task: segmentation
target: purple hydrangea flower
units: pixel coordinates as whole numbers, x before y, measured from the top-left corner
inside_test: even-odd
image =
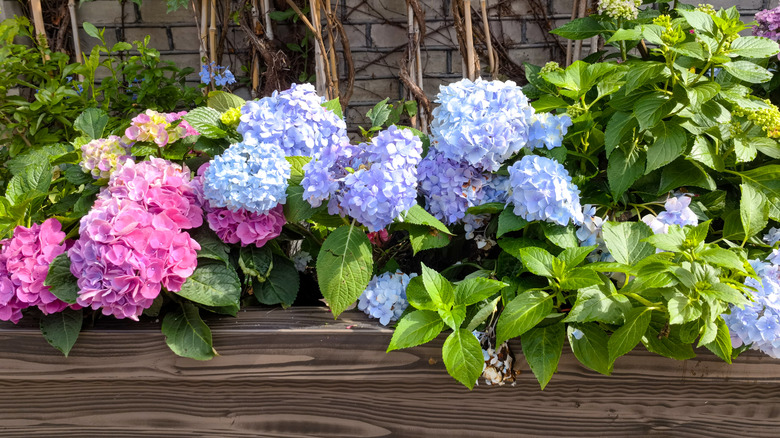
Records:
[[[583,214],[579,196],[580,191],[572,182],[571,177],[562,165],[556,161],[548,158],[532,155],[527,155],[509,167],[510,183],[512,190],[510,201],[514,206],[514,213],[528,221],[541,220],[565,226],[570,222],[576,225],[583,223]]]
[[[464,162],[454,161],[439,153],[430,153],[421,162],[418,168],[420,190],[424,197],[427,211],[447,224],[453,224],[463,219],[469,207],[481,204],[482,190],[487,181],[487,177],[483,175],[479,169]]]
[[[688,225],[698,225],[698,219],[694,212],[689,207],[691,200],[690,196],[684,195],[670,197],[665,204],[665,210],[656,216],[650,215],[643,216],[642,221],[648,225],[652,229],[655,234],[667,233],[670,225],[677,225],[681,227]]]
[[[759,12],[754,16],[758,24],[754,27],[752,32],[754,36],[758,36],[768,38],[777,41],[780,37],[780,7],[769,10],[765,9]]]
[[[409,275],[402,273],[400,270],[395,272],[387,272],[379,276],[374,276],[358,300],[358,309],[363,311],[372,317],[379,319],[380,324],[386,325],[392,321],[398,320],[408,306],[406,298],[406,290],[411,279],[418,275],[414,273]]]

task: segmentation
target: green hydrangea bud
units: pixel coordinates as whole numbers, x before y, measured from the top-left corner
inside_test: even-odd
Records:
[[[239,125],[241,113],[239,108],[231,108],[222,114],[220,118],[221,122],[227,126],[235,128]]]
[[[551,61],[552,62],[547,62],[542,68],[539,74],[543,74],[553,72],[563,72],[564,70],[557,62]]]

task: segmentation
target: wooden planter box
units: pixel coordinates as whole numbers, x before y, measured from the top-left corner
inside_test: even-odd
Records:
[[[521,357],[519,345],[513,346],[522,372],[516,386],[492,387],[481,385],[470,392],[448,376],[440,359],[441,339],[421,347],[385,354],[391,332],[356,312],[347,312],[337,321],[323,308],[249,309],[237,317],[209,319],[219,357],[206,363],[177,357],[166,346],[158,325],[107,320],[83,332],[68,359],[48,345],[34,325],[0,324],[0,436],[146,436],[165,437],[217,436],[435,437],[559,435],[564,436],[778,436],[780,428],[780,362],[757,352],[746,352],[731,367],[703,349],[695,360],[674,361],[638,349],[617,361],[613,377],[602,376],[581,366],[566,347],[557,373],[543,393]]]

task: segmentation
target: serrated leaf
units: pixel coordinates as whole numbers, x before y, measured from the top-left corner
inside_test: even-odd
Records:
[[[642,240],[653,235],[652,230],[645,224],[641,222],[605,222],[602,227],[602,231],[606,245],[612,255],[616,261],[625,265],[632,266],[641,260],[655,253],[655,248]]]
[[[444,306],[450,307],[454,302],[455,297],[454,293],[454,289],[451,283],[438,272],[421,263],[421,276],[425,289],[435,305],[439,307]]]
[[[479,325],[486,321],[488,317],[496,311],[499,301],[501,301],[500,295],[490,302],[481,307],[473,317],[465,329],[471,331],[476,330]]]
[[[582,364],[591,369],[602,374],[607,375],[611,374],[612,370],[612,363],[609,359],[608,350],[608,336],[596,323],[585,323],[583,324],[572,324],[567,327],[567,334],[569,343],[575,356]],[[582,333],[578,339],[575,335],[575,330],[579,330]]]
[[[430,249],[441,248],[446,247],[450,242],[450,238],[448,235],[424,225],[404,224],[404,226],[409,232],[409,239],[415,256],[418,252]]]
[[[769,207],[769,217],[775,220],[780,220],[780,165],[767,165],[761,167],[738,173],[743,179],[743,182],[749,183],[754,187],[758,189],[766,196]]]
[[[767,58],[774,55],[777,55],[780,50],[777,42],[765,37],[751,36],[741,37],[734,40],[730,45],[728,50],[730,54],[750,58]]]
[[[197,251],[198,258],[204,258],[222,261],[227,264],[229,261],[229,248],[205,223],[204,225],[195,230],[190,230],[189,233],[192,238],[199,243],[201,249]]]
[[[433,301],[431,297],[426,290],[424,285],[422,276],[416,276],[410,280],[406,290],[407,300],[412,307],[421,310],[430,310],[434,311],[437,309],[437,305]]]
[[[434,228],[444,233],[451,235],[453,235],[444,224],[422,208],[422,207],[416,204],[406,212],[401,214],[399,218],[401,222],[419,225],[423,225]]]
[[[109,119],[108,114],[103,110],[96,108],[88,108],[81,113],[76,119],[73,124],[74,128],[83,133],[93,140],[102,138],[104,131]]]
[[[749,184],[741,184],[740,188],[742,196],[740,202],[740,217],[745,235],[745,240],[761,232],[768,225],[768,206],[765,195]]]
[[[567,248],[558,255],[558,258],[565,263],[567,269],[573,269],[585,260],[590,253],[598,247],[594,245],[593,246],[579,247],[575,247]]]
[[[199,261],[197,267],[193,273],[185,282],[177,295],[197,303],[217,307],[234,305],[239,302],[241,291],[240,282],[236,271],[231,267],[220,261],[204,259]]]
[[[436,312],[423,310],[416,310],[407,314],[399,320],[394,331],[392,338],[388,347],[387,352],[399,349],[412,347],[426,343],[437,337],[441,332],[444,327],[444,323]]]
[[[700,83],[688,89],[688,98],[691,104],[692,109],[696,110],[701,107],[702,104],[714,98],[720,91],[720,86],[717,82],[711,81]]]
[[[467,209],[467,213],[476,215],[487,214],[495,214],[504,211],[506,204],[497,202],[487,203],[476,206],[470,207]]]
[[[611,156],[608,161],[607,172],[608,181],[611,193],[614,198],[618,198],[636,182],[645,172],[645,158],[644,154],[634,151],[628,155],[621,149],[617,149]]]
[[[335,317],[339,315],[356,300],[365,289],[369,282],[373,271],[373,264],[371,244],[366,235],[361,229],[352,224],[342,226],[329,235],[323,244],[318,255],[316,265],[320,289]]]
[[[647,152],[647,160],[645,174],[670,163],[682,154],[685,149],[686,143],[686,136],[685,132],[680,126],[670,122],[660,122],[652,131],[655,138],[654,143],[649,146]]]
[[[550,223],[543,223],[542,227],[545,237],[552,243],[560,248],[574,248],[579,247],[579,241],[576,235],[576,230],[574,226],[562,226]]]
[[[701,304],[697,301],[679,292],[669,299],[667,307],[670,315],[670,324],[683,324],[698,319],[702,314]]]
[[[631,351],[641,340],[648,328],[651,318],[651,309],[642,307],[631,309],[626,315],[625,319],[626,321],[624,325],[614,331],[608,342],[608,346],[610,362],[614,362],[615,359]]]
[[[47,163],[40,163],[42,164],[28,166],[21,172],[10,179],[6,190],[5,197],[14,205],[23,203],[28,200],[47,195],[52,180],[51,166]]]
[[[311,157],[299,156],[286,156],[286,160],[290,163],[291,167],[290,177],[287,182],[291,185],[300,185],[305,173],[303,169],[304,165],[311,161]]]
[[[273,257],[271,250],[264,246],[259,248],[254,245],[241,247],[239,259],[239,266],[244,275],[248,277],[256,277],[263,280],[270,272],[276,257]]]
[[[67,303],[72,304],[76,303],[78,296],[79,288],[76,277],[70,271],[71,262],[66,253],[63,253],[54,258],[49,266],[49,270],[45,280],[44,285],[49,287],[50,292],[59,299]]]
[[[465,320],[466,314],[466,305],[454,305],[451,307],[448,306],[444,307],[438,307],[437,312],[446,325],[453,330],[458,330],[459,328]]]
[[[730,250],[717,247],[710,247],[696,254],[703,261],[707,263],[728,268],[740,272],[745,272],[744,263],[742,259],[734,252]]]
[[[500,345],[507,340],[521,335],[535,326],[551,312],[553,307],[552,296],[540,291],[529,291],[519,295],[507,304],[499,318],[496,329],[496,345]]]
[[[456,285],[454,292],[456,304],[471,305],[488,298],[497,293],[505,287],[509,286],[509,284],[496,280],[480,277],[476,277],[463,280]]]
[[[741,292],[725,283],[717,283],[710,286],[711,287],[700,292],[703,294],[725,302],[730,304],[741,305],[749,304],[749,301]]]
[[[601,283],[602,281],[597,272],[586,268],[576,268],[566,272],[560,282],[561,289],[566,290],[575,290],[595,285]]]
[[[311,218],[317,210],[311,207],[310,203],[302,198],[305,190],[302,186],[294,184],[289,184],[286,191],[287,197],[286,202],[283,207],[284,214],[287,222],[294,223],[300,222]]]
[[[42,316],[40,322],[40,329],[47,342],[62,353],[67,357],[70,351],[77,340],[82,326],[83,316],[83,311],[67,308],[60,312]]]
[[[557,369],[563,347],[565,336],[565,327],[562,321],[554,324],[531,329],[521,336],[521,343],[523,354],[531,369],[540,384],[542,390],[544,389]]]
[[[601,34],[605,29],[598,21],[590,17],[585,17],[570,21],[559,27],[551,31],[550,33],[572,40],[580,40],[590,38]]]
[[[700,187],[712,191],[717,189],[714,179],[708,175],[706,171],[697,164],[687,160],[680,159],[664,167],[661,176],[660,187],[658,191],[658,195],[684,187],[692,187],[690,186]]]
[[[768,70],[749,61],[734,61],[723,64],[722,68],[727,72],[736,78],[743,81],[756,84],[766,82],[772,79],[772,74]]]
[[[343,119],[343,114],[341,105],[340,101],[338,97],[334,98],[336,99],[332,99],[322,104],[324,108],[331,111],[335,113],[338,117]]]
[[[696,356],[690,342],[683,342],[670,336],[661,336],[660,332],[651,324],[642,338],[642,343],[648,351],[667,357],[678,360],[692,359]]]
[[[531,272],[537,275],[544,276],[550,278],[554,277],[553,264],[554,257],[547,251],[541,248],[535,247],[521,248],[518,251],[521,260],[526,268]]]
[[[181,118],[186,121],[202,135],[205,137],[215,139],[221,138],[225,136],[226,132],[221,126],[220,117],[221,119],[221,112],[215,109],[208,107],[199,107],[190,111]]]
[[[294,265],[290,260],[277,254],[273,254],[273,258],[272,269],[263,282],[256,278],[253,283],[254,293],[260,303],[268,305],[280,304],[285,308],[291,307],[297,297],[299,289],[300,279],[299,274]]]
[[[609,120],[604,135],[604,139],[607,158],[611,158],[611,154],[624,142],[625,137],[635,129],[639,125],[631,113],[623,112],[616,112]]]
[[[639,98],[634,105],[634,116],[642,130],[648,130],[654,127],[660,122],[662,118],[668,115],[667,106],[669,102],[669,97],[660,93],[656,93]]]
[[[514,214],[511,208],[507,208],[500,212],[498,219],[498,227],[496,237],[501,237],[507,233],[520,230],[526,227],[529,223],[528,221]]]
[[[242,98],[233,94],[218,90],[213,90],[208,93],[207,106],[223,113],[233,108],[241,108],[247,102]]]
[[[484,365],[484,360],[481,347],[479,342],[471,332],[464,329],[459,329],[451,333],[447,338],[444,343],[442,351],[443,361],[448,372],[451,376],[470,389],[472,389],[482,372]]]
[[[211,330],[200,317],[198,307],[191,302],[183,301],[180,308],[167,313],[163,319],[162,326],[162,332],[166,338],[166,343],[173,352],[180,356],[200,360],[209,360],[215,356],[215,352],[212,346],[212,337]]]
[[[730,335],[728,327],[725,322],[721,317],[718,317],[716,321],[717,331],[717,335],[713,341],[703,346],[726,362],[730,364],[732,363],[732,347]]]
[[[625,87],[626,93],[630,93],[640,87],[648,83],[654,83],[669,77],[670,72],[667,66],[663,63],[651,61],[642,62],[631,64],[631,73],[627,75]],[[616,113],[613,119],[620,113]],[[631,116],[624,113],[627,116]]]
[[[610,324],[620,324],[624,319],[624,315],[630,311],[631,307],[630,301],[625,296],[615,293],[613,285],[602,282],[601,284],[588,287],[579,290],[574,306],[569,312],[568,316],[563,320],[566,322],[586,322],[595,321]]]

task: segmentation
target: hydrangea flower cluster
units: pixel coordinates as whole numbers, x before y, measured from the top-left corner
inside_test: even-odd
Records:
[[[150,306],[163,287],[170,291],[179,291],[185,281],[194,271],[197,265],[197,252],[201,246],[183,230],[198,227],[202,224],[202,211],[199,204],[197,187],[192,183],[189,170],[162,159],[153,158],[138,164],[128,159],[112,175],[107,187],[102,190],[91,211],[80,220],[80,238],[68,252],[71,262],[71,272],[77,277],[79,289],[78,304],[95,310],[102,308],[102,314],[137,320],[139,315]]]
[[[387,272],[378,276],[374,276],[358,300],[358,309],[363,311],[371,317],[379,319],[380,324],[387,325],[389,322],[398,320],[408,306],[408,302],[406,298],[406,290],[412,278],[418,275],[414,273],[409,275],[402,273],[400,270],[395,272]]]
[[[224,207],[234,212],[244,211],[257,214],[266,214],[278,205],[286,203],[286,191],[291,170],[291,166],[278,146],[266,143],[253,144],[245,143],[237,143],[232,145],[221,155],[214,158],[204,173],[203,193],[212,207]]]
[[[780,239],[780,229],[773,227],[768,231],[768,233],[764,235],[763,240],[768,246],[774,247]]]
[[[756,14],[755,19],[758,24],[754,27],[752,32],[754,36],[765,37],[776,41],[780,40],[780,7],[769,10],[765,9]]]
[[[182,138],[191,135],[196,135],[199,133],[184,120],[175,126],[172,123],[178,120],[187,112],[171,113],[161,113],[148,109],[131,120],[131,125],[125,131],[125,137],[129,140],[124,143],[132,141],[147,142],[153,142],[161,148]]]
[[[639,10],[638,8],[642,5],[642,0],[599,0],[598,9],[599,13],[605,13],[613,19],[619,19],[632,20],[637,18]]]
[[[391,126],[372,139],[371,143],[355,146],[345,143],[326,147],[311,161],[304,166],[305,175],[301,183],[305,191],[303,197],[314,207],[318,207],[325,199],[329,199],[328,210],[330,214],[348,215],[367,227],[372,232],[381,231],[403,212],[411,208],[416,203],[417,185],[417,167],[421,160],[422,142],[409,130]]]
[[[40,224],[34,224],[29,228],[21,226],[15,228],[13,238],[1,242],[3,246],[0,258],[0,319],[17,323],[22,316],[21,309],[35,305],[45,314],[57,313],[69,306],[50,292],[50,288],[43,285],[53,259],[66,251],[65,233],[61,231],[61,224],[57,219],[51,218]]]
[[[688,225],[698,225],[698,219],[694,212],[689,207],[691,200],[689,196],[682,194],[679,196],[671,196],[665,203],[665,210],[656,216],[650,214],[643,217],[642,221],[648,225],[652,229],[655,234],[667,233],[670,225],[677,225],[681,227]]]
[[[304,272],[308,266],[308,263],[312,261],[312,255],[305,251],[299,251],[292,257],[292,261],[296,270],[300,272]]]
[[[514,82],[490,81],[464,79],[447,86],[442,86],[436,100],[440,105],[432,111],[434,119],[431,125],[431,149],[454,161],[467,163],[484,171],[496,171],[506,159],[517,153],[527,144],[534,111],[520,88]]]
[[[556,161],[548,158],[533,155],[529,155],[516,162],[508,169],[512,193],[509,201],[514,205],[514,213],[519,216],[529,221],[541,220],[565,226],[571,221],[575,225],[581,224],[584,219],[579,197],[580,191],[572,182],[571,177],[562,165]]]
[[[749,261],[760,279],[746,278],[745,285],[755,288],[754,301],[745,305],[744,309],[732,305],[730,313],[722,315],[724,320],[729,327],[732,338],[732,344],[737,347],[743,344],[752,344],[752,348],[759,350],[775,358],[780,358],[780,267],[758,260]]]
[[[80,164],[83,170],[91,174],[95,179],[108,178],[119,162],[121,162],[128,158],[130,153],[130,147],[122,142],[122,138],[112,135],[107,138],[93,140],[81,146],[82,154],[82,159]]]
[[[207,84],[211,83],[212,78],[217,86],[223,86],[235,83],[236,80],[233,74],[227,66],[218,66],[214,61],[209,64],[203,64],[199,73],[200,78],[202,83]]]
[[[237,129],[243,136],[243,143],[253,146],[265,143],[271,143],[279,145],[287,156],[304,156],[313,157],[324,148],[340,145],[348,140],[345,122],[332,111],[325,109],[322,105],[324,98],[317,95],[314,86],[308,84],[293,84],[290,89],[280,92],[274,91],[272,95],[259,100],[247,102],[241,110],[241,121]]]
[[[481,205],[489,203],[499,203],[504,204],[508,201],[510,185],[508,176],[488,174],[486,181],[476,196],[477,205]],[[490,219],[490,214],[484,214],[477,215],[471,214],[466,214],[462,220],[466,239],[476,239],[478,248],[483,249],[490,249],[495,242],[491,239],[486,239],[485,236],[479,236],[475,235],[475,231],[487,225]]]
[[[483,189],[488,180],[479,169],[464,162],[451,160],[440,154],[429,154],[421,162],[418,168],[418,172],[421,192],[424,196],[426,210],[438,219],[448,224],[453,224],[463,219],[468,208],[482,203]]]
[[[554,115],[550,113],[537,113],[533,116],[529,134],[529,139],[527,147],[531,150],[542,147],[549,149],[553,149],[562,145],[563,139],[572,123],[571,117],[568,114]]]
[[[603,218],[596,215],[596,207],[587,203],[583,208],[583,224],[577,229],[576,234],[581,246],[598,246],[586,258],[591,262],[611,262],[615,260],[608,250],[602,232]]]

